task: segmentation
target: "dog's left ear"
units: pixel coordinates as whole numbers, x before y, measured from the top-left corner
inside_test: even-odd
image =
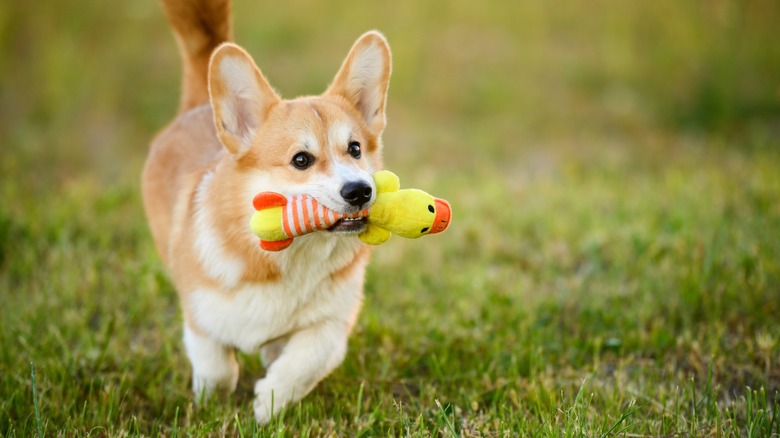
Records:
[[[353,46],[332,83],[325,94],[342,96],[360,112],[368,128],[372,134],[378,136],[382,133],[386,122],[385,111],[386,99],[391,71],[391,57],[389,45],[383,35],[376,31],[370,31],[361,36]]]

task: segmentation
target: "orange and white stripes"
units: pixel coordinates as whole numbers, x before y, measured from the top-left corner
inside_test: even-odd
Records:
[[[320,203],[311,196],[305,194],[288,197],[288,203],[283,207],[282,214],[282,224],[283,230],[288,237],[295,237],[310,233],[314,231],[327,229],[341,219],[366,217],[369,212],[369,208],[350,214],[343,214],[332,211]]]

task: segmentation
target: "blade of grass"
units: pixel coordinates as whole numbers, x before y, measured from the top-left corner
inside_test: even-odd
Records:
[[[436,405],[439,409],[441,418],[444,419],[445,422],[451,434],[451,436],[455,437],[459,435],[457,433],[455,430],[454,426],[450,420],[445,410],[439,400],[435,400]]]
[[[603,437],[610,436],[617,427],[622,423],[628,419],[645,406],[649,404],[649,402],[646,402],[640,405],[635,406],[636,402],[634,399],[629,405],[627,409],[621,416],[605,433],[601,435]],[[626,425],[624,428],[614,433],[614,435],[617,435],[625,431],[625,430],[632,425]]]
[[[31,378],[34,408],[36,420],[37,433],[39,438],[43,437],[42,423],[41,418],[37,390],[36,373],[34,364],[31,360],[30,362]]]
[[[360,436],[361,429],[360,416],[361,418],[362,402],[363,398],[364,384],[365,383],[361,382],[358,393],[357,400],[356,414],[354,420],[357,427],[357,432]]]
[[[245,435],[245,433],[238,414],[237,412],[234,416],[234,419],[239,436],[243,438]]]

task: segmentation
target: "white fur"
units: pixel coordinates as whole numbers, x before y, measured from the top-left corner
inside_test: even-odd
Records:
[[[247,283],[240,284],[226,291],[203,288],[190,293],[189,309],[199,327],[209,332],[212,338],[226,344],[234,345],[244,351],[255,351],[266,342],[324,318],[336,317],[359,302],[359,293],[318,274],[339,268],[349,261],[357,241],[345,246],[337,240],[358,240],[318,233],[297,238],[292,247],[286,250],[294,254],[274,254],[285,272],[284,281],[267,285]],[[322,303],[317,300],[326,292],[335,293]],[[303,269],[307,265],[312,269]]]
[[[235,153],[244,151],[251,146],[251,142],[260,123],[263,109],[279,99],[257,68],[249,55],[233,44],[227,43],[217,48],[212,56],[212,66],[209,78],[209,91],[215,111],[215,122],[221,138],[226,147]],[[221,87],[214,86],[219,83]]]
[[[349,124],[341,122],[342,123],[336,122],[329,127],[328,132],[328,139],[330,143],[338,148],[340,145],[345,151],[349,142],[352,138],[353,133],[352,129]]]
[[[245,264],[241,259],[226,252],[217,232],[212,228],[212,222],[205,204],[208,198],[208,192],[213,173],[208,172],[201,180],[196,189],[195,208],[195,223],[198,230],[195,239],[195,246],[203,266],[208,276],[230,287],[235,286],[245,271]]]
[[[260,92],[254,76],[253,66],[244,57],[225,56],[220,60],[219,69],[222,81],[232,91],[221,102],[221,122],[227,131],[239,140],[241,149],[249,148],[257,123],[254,109],[259,105],[255,102],[260,101]]]
[[[299,135],[299,141],[304,148],[308,151],[316,155],[320,153],[320,148],[319,143],[315,135],[308,130],[303,130]]]
[[[258,98],[257,85],[255,80],[253,67],[245,57],[229,56],[225,56],[220,60],[219,69],[223,79],[228,86],[233,92],[232,96],[236,98],[252,100]]]
[[[282,355],[271,365],[265,378],[258,381],[255,386],[255,394],[254,409],[257,420],[262,423],[266,422],[285,405],[301,398],[306,394],[324,377],[343,361],[346,351],[348,332],[339,321],[326,321],[295,332],[289,339]]]
[[[372,111],[377,109],[384,91],[377,86],[381,81],[381,77],[385,70],[384,59],[380,47],[374,44],[371,44],[358,53],[352,64],[350,74],[352,80],[350,84],[353,95],[360,96],[365,102],[367,111]]]
[[[272,256],[284,273],[282,282],[266,284],[241,283],[231,288],[217,290],[205,288],[195,291],[189,295],[189,313],[193,321],[209,336],[199,336],[185,328],[185,344],[193,366],[193,391],[208,395],[219,389],[234,390],[238,372],[230,345],[247,352],[253,352],[267,345],[263,352],[264,363],[269,367],[265,378],[256,383],[255,415],[260,423],[265,422],[287,404],[304,396],[342,361],[346,351],[347,337],[356,319],[362,300],[363,265],[357,266],[348,278],[334,281],[326,274],[349,264],[360,244],[357,240],[316,233],[297,238],[291,247]]]
[[[373,41],[368,45],[355,52],[355,58],[350,66],[349,75],[349,80],[346,86],[348,94],[354,99],[358,109],[362,112],[364,120],[369,127],[379,126],[384,127],[385,121],[383,100],[387,90],[382,84],[382,76],[389,67],[385,62],[382,48]]]
[[[185,324],[183,337],[186,350],[193,367],[193,391],[198,399],[218,391],[231,392],[236,389],[239,373],[239,368],[235,358],[235,352],[230,348],[208,337],[197,334]]]
[[[313,112],[318,121],[322,121],[323,120],[321,115],[320,114],[316,109],[316,108],[309,103],[309,106],[310,108]]]

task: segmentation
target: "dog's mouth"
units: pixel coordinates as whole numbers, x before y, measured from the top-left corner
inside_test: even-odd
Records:
[[[334,223],[335,224],[330,227],[326,229],[330,232],[337,233],[357,233],[361,232],[366,228],[367,222],[364,217],[358,217],[354,218],[343,218]]]

